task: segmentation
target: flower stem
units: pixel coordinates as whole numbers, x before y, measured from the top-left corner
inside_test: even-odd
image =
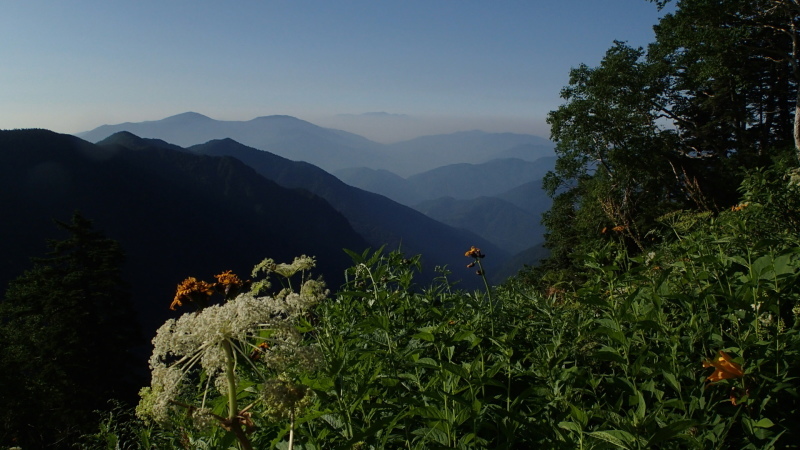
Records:
[[[243,449],[248,450],[252,450],[252,446],[244,431],[241,427],[239,421],[239,414],[237,402],[237,393],[235,375],[235,361],[232,347],[230,342],[225,339],[222,344],[226,360],[225,374],[227,382],[228,392],[228,420],[231,430],[235,435],[237,439],[240,443]]]
[[[475,261],[477,262],[479,269],[479,273],[484,283],[486,290],[490,308],[490,315],[491,333],[494,337],[494,302],[491,293],[491,289],[489,285],[480,259],[476,257]]]
[[[229,341],[225,340],[222,344],[226,359],[225,373],[227,382],[228,394],[228,419],[232,422],[235,420],[238,413],[238,409],[236,391],[235,375],[234,371],[235,365],[233,352]]]

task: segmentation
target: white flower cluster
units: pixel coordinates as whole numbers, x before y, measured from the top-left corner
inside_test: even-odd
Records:
[[[291,264],[279,263],[275,263],[273,259],[269,258],[265,259],[253,268],[251,276],[256,277],[261,273],[267,276],[262,280],[257,281],[252,284],[251,291],[257,294],[271,287],[268,276],[273,273],[277,274],[288,280],[299,272],[305,276],[305,272],[315,267],[316,263],[315,258],[303,255],[295,258]]]
[[[264,403],[266,407],[265,414],[275,420],[281,420],[292,419],[298,415],[305,408],[311,404],[312,396],[312,391],[308,387],[280,379],[271,379],[266,382],[261,393]]]
[[[291,277],[295,274],[315,267],[316,263],[314,258],[304,255],[298,257],[297,256],[291,264],[280,263],[274,266],[273,271],[274,272],[287,278]]]
[[[256,297],[250,294],[243,294],[225,304],[209,306],[200,311],[185,314],[176,320],[172,319],[159,328],[153,341],[154,351],[149,361],[152,374],[151,387],[142,390],[142,400],[137,412],[140,416],[149,417],[161,421],[167,420],[170,410],[179,398],[184,386],[188,384],[185,379],[188,372],[199,365],[209,377],[219,378],[223,373],[230,359],[224,347],[229,345],[233,352],[234,364],[247,360],[246,364],[254,364],[248,357],[254,349],[259,351],[259,360],[269,368],[279,372],[309,369],[318,366],[321,359],[316,346],[302,345],[303,338],[294,326],[294,319],[327,294],[319,282],[309,281],[302,286],[301,294],[289,293],[282,298]],[[266,350],[259,350],[257,346],[261,342],[265,342]],[[218,387],[226,385],[217,379],[214,384]],[[227,388],[219,388],[222,394],[227,396]]]

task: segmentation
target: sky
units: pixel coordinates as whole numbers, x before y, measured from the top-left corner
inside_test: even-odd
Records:
[[[421,0],[238,0],[234,1],[178,0],[73,0],[4,0],[0,25],[0,129],[45,128],[64,133],[87,131],[101,125],[156,120],[191,110],[219,120],[245,120],[275,114],[291,115],[322,126],[344,129],[384,143],[422,135],[477,129],[490,132],[517,132],[549,137],[546,115],[562,103],[558,93],[567,84],[570,67],[597,65],[615,39],[643,47],[653,40],[652,27],[663,13],[647,0]]]

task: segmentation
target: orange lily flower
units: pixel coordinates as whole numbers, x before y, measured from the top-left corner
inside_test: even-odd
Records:
[[[478,259],[479,258],[483,258],[485,255],[481,253],[480,249],[474,246],[471,246],[470,250],[465,253],[465,257],[470,257]]]
[[[703,363],[703,368],[714,367],[716,371],[707,377],[707,381],[714,383],[726,379],[741,378],[744,374],[741,368],[741,365],[733,362],[729,355],[722,351],[718,351],[718,356],[713,359],[705,361]]]

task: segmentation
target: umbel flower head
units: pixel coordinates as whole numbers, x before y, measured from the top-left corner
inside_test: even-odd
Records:
[[[740,378],[744,376],[742,369],[740,364],[734,362],[729,355],[722,351],[719,351],[717,357],[703,362],[703,368],[713,367],[715,370],[712,374],[707,377],[707,381],[711,383],[717,382],[726,379]]]
[[[142,391],[142,400],[137,410],[137,414],[160,421],[167,421],[171,408],[184,403],[181,398],[192,384],[188,382],[189,374],[200,368],[212,379],[221,378],[228,364],[247,364],[263,374],[255,365],[256,361],[250,358],[254,350],[260,349],[258,364],[270,371],[281,373],[294,373],[315,368],[320,362],[319,350],[314,345],[304,345],[302,336],[295,327],[295,319],[320,299],[325,293],[316,285],[298,293],[291,293],[279,299],[267,296],[257,298],[251,294],[242,294],[226,303],[213,305],[168,321],[159,329],[153,341],[154,349],[149,362],[152,373],[151,387]],[[215,382],[221,394],[227,395],[225,382]]]

